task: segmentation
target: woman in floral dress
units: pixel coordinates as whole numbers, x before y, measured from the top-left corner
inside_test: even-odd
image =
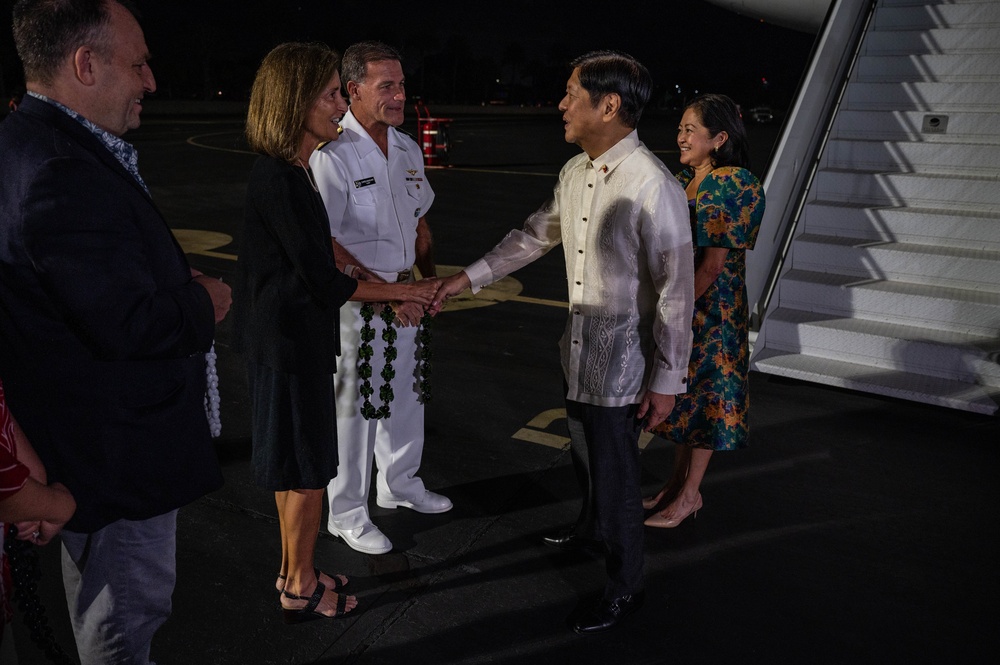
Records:
[[[703,506],[700,485],[714,450],[735,450],[747,446],[749,310],[745,284],[745,255],[754,245],[764,211],[764,193],[759,181],[747,168],[749,161],[748,143],[738,106],[725,95],[707,94],[694,99],[685,109],[677,136],[681,162],[686,168],[675,175],[686,190],[690,204],[695,252],[695,304],[692,351],[687,394],[679,395],[672,413],[655,432],[676,442],[673,476],[656,496],[643,500],[646,509],[661,508],[644,522],[648,526],[672,529]]]

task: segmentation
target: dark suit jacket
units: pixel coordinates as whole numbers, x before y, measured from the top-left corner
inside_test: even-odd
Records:
[[[145,519],[173,510],[218,487],[223,482],[211,441],[203,406],[205,388],[204,357],[214,334],[213,306],[205,289],[191,281],[190,269],[181,250],[148,194],[91,132],[56,107],[26,96],[20,108],[0,125],[0,369],[10,407],[47,468],[49,480],[63,482],[75,496],[79,510],[66,528],[88,533],[119,519]]]

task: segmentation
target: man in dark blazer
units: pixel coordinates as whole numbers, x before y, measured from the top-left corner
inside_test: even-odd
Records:
[[[216,324],[230,308],[229,286],[191,269],[137,171],[135,150],[120,137],[139,125],[143,95],[155,89],[143,33],[131,9],[115,0],[20,0],[14,8],[13,32],[29,90],[20,107],[0,127],[0,369],[9,404],[47,469],[48,482],[62,482],[76,498],[78,511],[62,532],[64,585],[82,663],[148,663],[151,637],[169,614],[175,575],[176,510],[222,484],[205,414],[205,353],[210,347]],[[55,527],[42,523],[35,527],[43,541],[51,537]]]

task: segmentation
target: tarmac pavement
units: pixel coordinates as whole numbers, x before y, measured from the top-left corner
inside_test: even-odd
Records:
[[[376,556],[356,552],[322,530],[316,562],[324,571],[346,573],[360,606],[345,618],[285,627],[273,583],[281,560],[274,498],[251,482],[248,412],[241,360],[228,349],[228,321],[219,328],[217,339],[223,406],[223,435],[216,445],[227,482],[222,489],[180,510],[178,533],[178,575],[173,615],[154,640],[153,657],[159,664],[223,664],[739,663],[991,663],[999,652],[997,527],[1000,420],[752,373],[751,448],[714,456],[703,486],[704,509],[674,530],[646,530],[646,606],[611,633],[579,637],[564,622],[577,603],[603,589],[604,560],[587,552],[563,552],[542,545],[541,536],[575,518],[579,503],[568,451],[557,346],[564,324],[565,277],[558,249],[471,303],[445,311],[434,323],[433,401],[428,405],[422,475],[428,487],[453,499],[455,509],[439,516],[372,507],[372,517],[395,544],[392,553]],[[458,119],[452,129],[454,167],[429,172],[438,198],[429,214],[439,265],[458,267],[473,261],[544,201],[572,147],[563,144],[558,119]],[[185,121],[153,118],[128,137],[140,148],[140,168],[173,228],[186,230],[192,265],[211,275],[232,275],[249,164],[236,119]],[[59,577],[57,548],[40,548],[43,571],[40,591],[60,645],[73,649]],[[652,494],[669,476],[673,444],[655,438],[643,441],[643,489]],[[675,118],[644,118],[639,135],[673,167]],[[16,625],[21,665],[46,662]],[[766,158],[777,127],[751,127],[756,150]]]

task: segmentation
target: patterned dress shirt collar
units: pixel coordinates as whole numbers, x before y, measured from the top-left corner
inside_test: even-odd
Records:
[[[133,146],[121,138],[108,132],[75,111],[56,101],[36,92],[30,91],[27,94],[56,107],[81,124],[97,137],[100,141],[143,188],[148,194],[149,190],[140,175],[138,169],[138,152]]]

